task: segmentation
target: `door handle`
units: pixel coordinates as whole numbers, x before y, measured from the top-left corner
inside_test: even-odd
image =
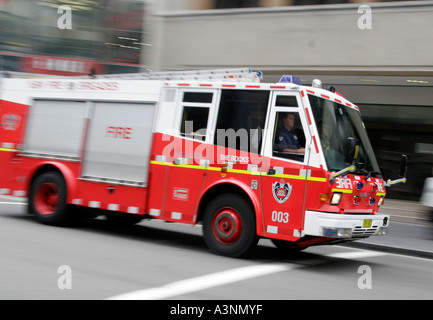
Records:
[[[275,175],[276,174],[276,170],[271,168],[270,167],[267,171],[267,175]]]

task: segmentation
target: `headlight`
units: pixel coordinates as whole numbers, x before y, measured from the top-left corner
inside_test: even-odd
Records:
[[[385,197],[381,196],[378,202],[378,207],[382,206],[384,202],[384,198]]]
[[[342,197],[342,193],[334,193],[331,200],[331,205],[339,205]]]
[[[325,228],[325,226],[322,230],[322,232],[323,236],[333,238],[350,238],[352,235],[352,229],[350,228]]]

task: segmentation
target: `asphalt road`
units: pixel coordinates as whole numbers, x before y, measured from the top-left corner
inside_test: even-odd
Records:
[[[76,227],[61,228],[42,225],[26,213],[23,205],[1,201],[0,208],[0,300],[19,299],[168,299],[175,301],[188,300],[271,300],[314,299],[433,299],[433,260],[379,251],[340,246],[325,246],[309,248],[292,257],[280,253],[268,240],[261,240],[255,254],[250,259],[234,259],[217,256],[209,252],[201,236],[201,228],[155,221],[144,221],[132,227],[113,227],[103,219],[89,220]]]

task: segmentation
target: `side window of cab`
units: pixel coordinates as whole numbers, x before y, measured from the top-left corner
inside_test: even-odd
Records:
[[[299,112],[286,112],[282,111],[276,113],[273,141],[273,156],[302,162],[304,161],[305,147],[305,136],[299,116]]]
[[[272,155],[275,157],[293,160],[302,162],[304,161],[306,138],[305,140],[304,128],[303,128],[299,113],[299,105],[296,95],[276,95],[275,100],[275,115],[272,140]]]
[[[205,141],[206,137],[206,131],[208,127],[209,121],[210,108],[212,104],[214,96],[214,93],[210,92],[184,92],[182,102],[182,114],[180,128],[179,128],[181,136]]]

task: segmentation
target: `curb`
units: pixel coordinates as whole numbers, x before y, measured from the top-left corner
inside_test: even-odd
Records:
[[[366,243],[360,243],[356,241],[352,241],[354,242],[349,242],[341,245],[344,246],[353,247],[353,248],[369,250],[380,251],[393,254],[398,254],[405,255],[422,258],[433,259],[433,252],[424,251],[415,249],[402,248],[383,245],[379,245]]]

